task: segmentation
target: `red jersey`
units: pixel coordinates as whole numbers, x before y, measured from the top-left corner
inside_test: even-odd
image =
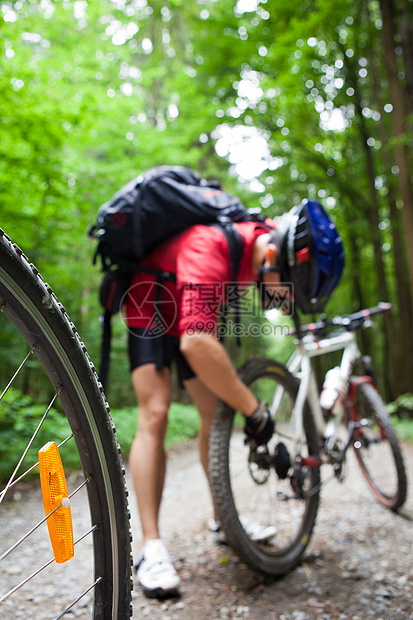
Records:
[[[142,266],[151,269],[165,271],[176,275],[176,282],[162,281],[160,288],[162,294],[161,300],[157,298],[156,287],[156,276],[138,270],[133,277],[129,293],[124,304],[124,313],[128,326],[149,329],[155,334],[165,333],[177,337],[188,331],[214,331],[221,306],[228,297],[232,278],[230,256],[227,239],[218,227],[200,225],[196,225],[169,239],[141,261]],[[234,224],[244,240],[244,248],[237,279],[237,284],[244,289],[259,278],[252,271],[252,259],[254,243],[259,236],[268,232],[268,227],[256,222],[243,222]]]

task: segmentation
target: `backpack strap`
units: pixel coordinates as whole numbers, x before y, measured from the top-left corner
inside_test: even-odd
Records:
[[[132,271],[122,268],[106,271],[100,286],[99,294],[100,302],[105,312],[101,315],[100,320],[103,330],[101,348],[101,353],[99,374],[99,378],[105,390],[107,387],[110,361],[111,338],[112,334],[111,322],[112,316],[116,314],[120,311],[123,298],[129,287],[132,275]]]
[[[99,376],[99,378],[106,393],[108,379],[110,360],[110,354],[112,330],[111,325],[112,312],[106,310],[102,316],[101,319],[103,330],[102,337]]]
[[[236,283],[238,279],[238,274],[244,250],[244,241],[242,236],[237,229],[233,222],[229,219],[223,219],[216,225],[224,234],[228,243],[231,267],[231,276],[234,283]]]
[[[234,287],[233,291],[234,295],[234,300],[232,304],[235,315],[235,321],[237,325],[240,324],[240,310],[238,284],[238,274],[244,250],[244,239],[237,229],[233,222],[229,218],[220,220],[220,223],[214,225],[220,229],[225,235],[228,245],[230,257],[232,282]],[[228,309],[228,305],[221,314],[221,319],[225,322]],[[241,346],[241,342],[239,334],[236,335],[237,346]]]
[[[161,337],[157,337],[155,343],[155,360],[156,370],[162,370],[164,363],[164,359],[163,340]],[[156,308],[162,315],[162,308],[161,310],[162,300],[162,282],[165,281],[162,277],[162,273],[160,270],[156,275],[155,294]]]

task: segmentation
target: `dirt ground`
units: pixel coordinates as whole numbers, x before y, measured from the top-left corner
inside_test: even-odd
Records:
[[[359,472],[355,462],[349,464],[349,472],[343,484],[333,480],[322,489],[321,502],[314,534],[301,566],[282,578],[271,580],[254,573],[239,561],[227,546],[217,544],[216,538],[205,526],[210,513],[210,503],[207,488],[194,445],[171,452],[161,517],[162,533],[182,581],[180,598],[163,601],[149,600],[142,594],[135,578],[133,619],[148,618],[155,620],[211,620],[232,619],[255,620],[320,620],[341,619],[364,620],[371,617],[377,620],[398,620],[413,619],[413,496],[411,484],[413,477],[413,445],[403,445],[410,486],[408,499],[398,515],[384,508],[374,500]],[[134,534],[133,553],[138,556],[140,544],[140,529],[133,492],[131,494],[132,521]],[[128,476],[128,484],[132,490],[132,483]]]
[[[161,515],[161,530],[181,579],[181,597],[162,601],[149,600],[142,593],[136,579],[133,594],[134,620],[300,620],[400,620],[413,619],[413,567],[412,554],[413,524],[413,445],[403,445],[410,486],[408,498],[399,515],[384,508],[374,500],[354,462],[349,464],[348,475],[342,485],[335,480],[323,487],[315,531],[301,565],[283,578],[271,580],[253,572],[240,561],[228,547],[217,543],[216,536],[208,530],[206,523],[211,514],[211,504],[207,486],[194,443],[171,451]],[[85,558],[91,558],[91,540],[84,539],[85,550],[65,565],[55,566],[57,572],[63,566],[65,580],[50,567],[0,606],[0,620],[49,620],[58,616],[54,610],[65,608],[60,599],[71,594],[84,580],[87,569]],[[0,511],[0,542],[5,544],[15,539],[15,531],[27,531],[44,511],[38,491],[32,484],[19,497],[15,497],[7,510]],[[22,575],[50,557],[50,545],[47,535],[39,530],[37,538],[24,545],[20,559],[6,558],[6,565],[0,572],[0,584],[3,591]],[[125,462],[130,497],[134,557],[138,557],[140,546],[140,525],[128,466]],[[91,594],[81,601],[65,618],[91,619]],[[87,501],[76,503],[76,525],[80,531],[87,531],[88,513]]]

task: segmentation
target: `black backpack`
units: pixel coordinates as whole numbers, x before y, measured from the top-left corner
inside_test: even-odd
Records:
[[[164,241],[196,224],[219,225],[225,234],[229,248],[233,281],[236,282],[243,251],[243,239],[232,223],[253,220],[262,221],[260,217],[246,210],[237,197],[228,194],[215,183],[209,183],[190,169],[180,166],[160,166],[151,169],[131,181],[118,191],[111,200],[100,207],[96,223],[89,230],[89,235],[98,241],[93,263],[100,257],[105,274],[100,289],[100,301],[105,311],[100,376],[102,383],[105,387],[108,373],[111,330],[110,322],[111,316],[120,310],[122,300],[129,286],[132,275],[137,269],[154,274],[159,284],[168,279],[174,279],[174,275],[144,268],[140,264],[141,260]]]

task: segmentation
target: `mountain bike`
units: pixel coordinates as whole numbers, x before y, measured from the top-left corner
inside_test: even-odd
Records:
[[[0,489],[0,618],[61,618],[70,611],[78,617],[99,620],[123,620],[131,616],[131,541],[126,486],[114,428],[106,401],[94,367],[76,330],[65,310],[34,266],[4,232],[0,230],[0,325],[3,343],[9,343],[10,350],[3,350],[2,376],[4,388],[0,396],[1,462],[2,485]],[[33,394],[48,394],[47,402],[40,401],[30,404],[32,415],[19,418],[26,401],[16,410],[16,399],[21,397],[23,387],[29,385]],[[21,444],[21,435],[27,435],[32,424],[34,429],[21,449],[21,457],[8,469],[8,449]],[[16,359],[19,352],[21,358],[11,378],[4,378],[4,358]],[[64,467],[69,458],[74,465],[70,472]],[[43,498],[44,508],[39,512],[39,498]],[[31,524],[27,529],[22,528],[28,520]]]
[[[390,310],[390,304],[381,303],[377,307],[345,316],[337,316],[330,320],[324,318],[303,327],[295,314],[295,327],[287,332],[296,338],[294,351],[286,366],[270,359],[255,359],[245,364],[239,373],[245,383],[250,386],[260,402],[267,401],[276,428],[273,437],[267,446],[257,447],[245,438],[243,416],[221,402],[217,410],[210,439],[210,478],[216,510],[228,543],[244,562],[255,570],[268,575],[282,575],[297,566],[309,543],[317,516],[321,487],[327,482],[320,470],[330,469],[330,477],[341,481],[345,478],[347,457],[350,448],[371,491],[379,503],[396,512],[406,500],[407,481],[400,445],[384,403],[377,389],[370,359],[361,356],[356,340],[355,330],[371,326],[373,315]],[[317,386],[313,358],[342,350],[341,362],[326,375],[321,396]],[[253,540],[244,524],[252,521],[264,528],[272,526],[272,536],[260,541]],[[356,362],[361,362],[362,374],[355,377],[353,370]]]

